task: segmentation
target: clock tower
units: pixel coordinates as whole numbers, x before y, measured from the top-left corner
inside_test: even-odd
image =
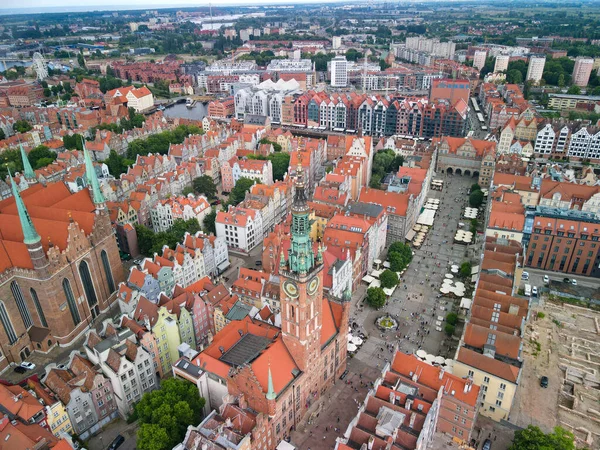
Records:
[[[283,340],[299,368],[306,373],[308,368],[317,368],[320,361],[323,293],[322,280],[322,248],[315,254],[310,236],[309,208],[307,202],[303,169],[299,158],[292,209],[291,244],[287,256],[282,250],[279,271],[281,281],[280,296]]]

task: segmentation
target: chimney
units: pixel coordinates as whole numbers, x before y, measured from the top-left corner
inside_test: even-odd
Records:
[[[407,398],[405,404],[405,409],[410,410],[413,403],[413,399]]]
[[[439,373],[439,379],[442,380],[445,373],[445,369],[442,367]]]
[[[372,450],[374,446],[375,440],[375,438],[372,434],[369,438],[367,448],[369,449],[367,450]]]
[[[416,413],[412,412],[414,413],[411,413],[410,421],[409,422],[409,426],[410,428],[414,428],[414,424],[416,419]]]

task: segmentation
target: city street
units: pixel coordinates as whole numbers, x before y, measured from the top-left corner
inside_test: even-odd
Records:
[[[444,332],[435,331],[436,316],[445,316],[451,308],[451,301],[448,297],[437,298],[442,281],[450,263],[460,264],[475,254],[478,261],[480,241],[471,246],[452,245],[453,238],[468,198],[466,192],[477,179],[460,176],[449,176],[444,178],[446,185],[443,192],[430,190],[428,198],[440,198],[440,206],[433,229],[429,232],[424,244],[420,249],[415,249],[413,260],[392,297],[385,307],[377,311],[363,303],[367,288],[363,283],[353,294],[350,320],[358,325],[357,329],[367,337],[364,343],[348,362],[348,375],[343,382],[339,380],[327,395],[310,409],[313,420],[311,424],[302,423],[292,435],[292,443],[299,448],[315,450],[333,448],[336,437],[342,436],[368,391],[366,384],[375,380],[397,347],[402,351],[411,353],[421,348],[432,354],[452,359],[461,330],[458,326],[453,340],[448,339]],[[398,318],[401,325],[397,331],[381,332],[376,325],[376,320],[386,313]],[[428,322],[423,328],[420,322]],[[476,250],[467,250],[472,246]],[[318,413],[318,420],[314,419]]]

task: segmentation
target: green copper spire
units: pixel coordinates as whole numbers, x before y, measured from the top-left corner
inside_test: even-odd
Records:
[[[273,383],[270,365],[270,361],[269,363],[268,370],[268,391],[266,395],[267,400],[275,400],[276,398],[276,394],[274,391]]]
[[[42,240],[35,229],[30,216],[21,197],[15,182],[9,170],[9,177],[11,181],[12,192],[15,199],[16,204],[24,238],[23,242],[26,244],[34,244]]]
[[[289,271],[298,274],[307,274],[315,265],[315,258],[310,237],[310,220],[309,218],[310,210],[308,206],[305,189],[304,174],[301,162],[301,157],[299,157],[296,173],[295,191],[292,208],[291,245],[289,252],[289,261],[288,263]]]
[[[105,204],[105,200],[101,191],[100,186],[95,169],[88,151],[85,145],[85,141],[82,137],[82,143],[84,155],[86,171],[86,179],[88,184],[92,189],[92,198],[95,205]]]
[[[35,172],[34,171],[30,163],[23,147],[22,144],[19,144],[22,161],[24,169],[24,175],[27,180],[31,180],[36,178]]]

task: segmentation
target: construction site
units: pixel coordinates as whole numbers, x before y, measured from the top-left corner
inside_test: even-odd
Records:
[[[523,349],[524,361],[524,370],[510,422],[522,427],[536,425],[546,432],[551,432],[555,426],[560,426],[572,432],[576,438],[578,447],[600,449],[600,344],[599,340],[600,326],[600,313],[593,310],[564,303],[556,303],[547,301],[532,310],[532,315],[527,326]],[[542,387],[540,381],[542,376],[548,377],[548,388]]]

